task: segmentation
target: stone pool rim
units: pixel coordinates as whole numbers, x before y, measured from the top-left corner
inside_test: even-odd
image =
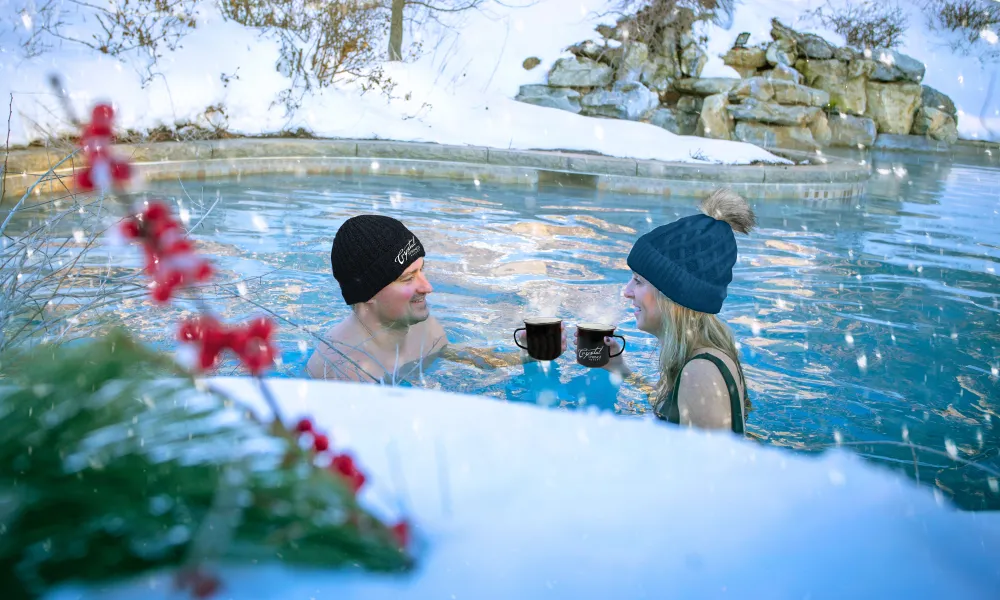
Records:
[[[702,197],[719,187],[729,187],[751,199],[792,199],[848,201],[863,194],[871,172],[870,165],[826,154],[769,148],[772,154],[804,164],[788,165],[768,164],[738,165],[674,162],[614,157],[574,151],[514,150],[484,147],[381,140],[275,138],[236,138],[232,139],[116,145],[116,151],[131,158],[143,180],[203,180],[267,174],[385,175],[476,181],[484,183],[543,187],[547,185],[581,187],[628,194],[675,195]],[[65,155],[51,148],[12,151],[8,158],[5,195],[0,206],[16,200]],[[63,183],[56,179],[35,186],[35,195],[66,193]],[[53,172],[62,178],[71,174],[80,159],[74,156]]]

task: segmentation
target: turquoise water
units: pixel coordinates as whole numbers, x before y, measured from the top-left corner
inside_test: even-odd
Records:
[[[1000,169],[992,157],[953,162],[907,156],[871,156],[876,173],[861,201],[762,201],[753,203],[761,226],[751,237],[739,237],[740,257],[722,316],[739,339],[754,408],[748,419],[748,432],[763,442],[812,452],[841,441],[878,464],[902,470],[970,509],[1000,508],[997,480],[953,457],[999,470],[1000,279]],[[243,318],[265,307],[281,317],[282,376],[303,376],[312,338],[348,314],[329,269],[329,247],[337,227],[351,215],[372,211],[400,218],[421,238],[428,252],[427,271],[435,290],[428,300],[453,342],[503,351],[515,351],[511,335],[524,315],[555,314],[570,322],[615,318],[628,341],[627,359],[635,369],[654,375],[655,340],[637,331],[619,291],[630,276],[624,261],[632,242],[645,231],[695,211],[695,200],[613,194],[571,187],[519,188],[460,182],[391,178],[266,176],[200,183],[159,184],[152,189],[190,211],[190,224],[204,218],[194,235],[222,270],[219,286],[207,290],[207,302],[229,318]],[[439,361],[415,385],[559,407],[612,410],[627,418],[649,418],[643,393],[576,364],[570,351],[553,363],[490,371]],[[109,313],[81,317],[80,331],[110,320],[121,320],[152,342],[170,348],[180,308],[157,308],[139,298],[124,302]],[[112,265],[138,264],[132,250],[113,250]],[[94,266],[108,265],[109,254],[103,248],[91,259]]]

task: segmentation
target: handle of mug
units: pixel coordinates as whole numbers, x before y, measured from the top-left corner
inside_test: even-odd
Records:
[[[521,331],[526,331],[526,328],[522,327],[523,328],[519,328],[514,331],[514,336],[515,344],[520,348],[527,350],[527,347],[523,346],[520,345],[517,338],[517,333]]]
[[[620,355],[624,352],[626,344],[626,341],[624,337],[619,335],[614,335],[609,337],[614,337],[618,338],[622,340],[622,346],[621,350],[617,353],[613,354],[610,354],[610,357],[616,357]]]

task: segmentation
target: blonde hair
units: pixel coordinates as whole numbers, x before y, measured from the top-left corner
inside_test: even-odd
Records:
[[[655,290],[655,298],[662,320],[659,336],[662,344],[659,356],[660,377],[655,390],[654,407],[661,410],[661,404],[669,397],[676,379],[685,364],[698,348],[709,348],[717,350],[729,356],[737,366],[739,380],[743,384],[744,416],[752,409],[748,396],[734,336],[728,326],[716,315],[696,311],[675,303],[659,290]],[[715,191],[701,202],[700,209],[706,215],[728,223],[735,232],[749,234],[757,224],[755,214],[745,199],[731,190],[723,188]]]
[[[663,409],[662,403],[668,399],[678,375],[687,361],[694,355],[694,351],[701,348],[711,348],[724,353],[737,365],[737,375],[743,386],[744,417],[752,408],[749,400],[735,339],[729,327],[716,315],[695,311],[673,302],[658,290],[654,290],[654,297],[662,319],[661,329],[658,336],[662,344],[659,355],[658,366],[660,378],[656,385],[653,405],[659,410]]]

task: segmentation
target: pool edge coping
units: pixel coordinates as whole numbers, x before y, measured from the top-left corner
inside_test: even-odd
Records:
[[[268,170],[266,161],[305,161],[313,166],[305,172],[354,172],[350,164],[377,163],[376,159],[425,166],[420,176],[456,179],[455,172],[471,168],[500,169],[492,180],[507,184],[521,181],[538,184],[540,172],[593,178],[593,187],[609,190],[626,189],[631,193],[670,195],[674,187],[686,194],[697,188],[733,187],[753,197],[818,197],[820,192],[862,191],[871,175],[871,167],[836,156],[782,149],[768,149],[774,154],[797,162],[808,160],[812,165],[729,165],[661,161],[615,157],[581,152],[509,149],[381,140],[272,138],[234,138],[236,139],[116,145],[117,152],[129,155],[143,179],[226,177],[235,174],[216,167],[228,163],[255,163],[255,174],[295,172],[287,166]],[[5,179],[6,191],[0,205],[24,193],[36,180],[65,156],[48,148],[10,151]],[[69,166],[53,172],[59,177],[71,175],[76,165],[75,157],[66,162]],[[528,176],[527,181],[505,175],[503,169],[522,169]],[[52,193],[65,188],[57,181],[37,193]],[[406,169],[387,169],[380,174],[407,175]],[[370,169],[358,168],[359,174],[372,174]]]

